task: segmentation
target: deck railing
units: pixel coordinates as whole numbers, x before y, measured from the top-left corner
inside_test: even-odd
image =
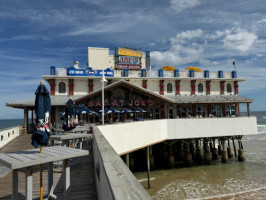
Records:
[[[67,69],[65,68],[56,68],[55,71],[55,75],[52,76],[67,76]],[[130,71],[129,69],[128,74],[128,76],[126,77],[133,78],[138,78],[142,77],[142,75],[141,71]],[[156,70],[152,71],[146,71],[146,77],[149,78],[158,78],[160,77],[158,71]],[[175,77],[174,75],[174,71],[163,71],[163,76],[161,77],[170,78]],[[189,71],[179,71],[178,79],[179,78],[186,78],[190,77],[189,75]],[[232,76],[232,72],[223,72],[223,77],[220,79],[227,79],[236,78]],[[204,73],[205,72],[194,72],[194,76],[190,78],[205,78]],[[121,78],[119,77],[123,77],[123,70],[114,70],[114,77]],[[219,78],[218,72],[209,72],[209,77],[206,77],[206,79],[211,78],[211,79],[215,78]]]
[[[7,129],[0,130],[0,148],[2,147],[14,139],[18,136],[20,135],[20,126],[16,126],[16,127],[7,128]]]

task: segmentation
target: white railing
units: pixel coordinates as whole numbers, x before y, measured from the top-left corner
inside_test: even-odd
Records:
[[[209,75],[210,78],[218,78],[218,72],[210,72]]]
[[[232,73],[230,72],[224,72],[224,78],[228,79],[232,78]]]
[[[179,71],[179,77],[181,78],[185,78],[189,77],[189,72],[185,71]]]
[[[67,69],[65,68],[56,68],[56,75],[59,76],[67,76]],[[132,78],[137,77],[135,78],[141,77],[141,71],[130,71],[129,69],[128,73],[128,77]],[[155,71],[146,71],[146,77],[153,78],[159,78],[159,75],[157,70]],[[174,76],[174,71],[163,71],[163,77],[169,78],[173,78]],[[189,71],[179,71],[179,78],[189,78]],[[123,70],[114,70],[114,77],[119,77],[117,78],[123,77]],[[209,72],[209,78],[214,79],[219,78],[218,73],[219,72]],[[204,72],[194,72],[194,75],[196,75],[192,78],[205,78],[204,76]],[[227,79],[231,79],[232,77],[232,73],[230,72],[223,72],[224,77],[222,78]]]
[[[141,77],[141,71],[129,71],[129,72],[128,76],[131,77]]]
[[[56,75],[61,76],[66,76],[67,74],[67,70],[64,68],[56,68]]]
[[[204,72],[195,72],[195,78],[204,78]]]
[[[19,136],[19,126],[15,126],[17,127],[14,127],[6,129],[0,130],[0,148],[2,147],[14,139],[18,136]]]

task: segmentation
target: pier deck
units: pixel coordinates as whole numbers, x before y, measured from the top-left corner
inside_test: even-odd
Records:
[[[90,156],[84,156],[80,158],[80,164],[71,167],[71,174],[70,199],[97,199],[96,194],[95,178],[94,173],[92,154],[92,146],[90,140],[87,147],[85,142],[84,148],[90,151]],[[4,153],[17,151],[29,149],[32,149],[31,140],[31,135],[21,135],[0,149],[0,153]],[[12,172],[3,177],[0,176],[0,199],[11,199],[12,189]],[[58,196],[59,199],[63,198],[63,181],[62,174],[60,168],[55,168],[54,177],[54,181],[55,189],[54,193]],[[38,200],[39,196],[39,166],[35,166],[33,172],[33,198]],[[25,176],[24,172],[18,172],[19,190],[19,199],[25,199]],[[47,177],[48,173],[45,166],[43,174],[43,178],[44,194],[47,195],[47,183],[48,179]],[[2,167],[1,163],[0,167]]]

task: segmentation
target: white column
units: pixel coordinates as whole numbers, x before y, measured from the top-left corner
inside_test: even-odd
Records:
[[[64,198],[62,199],[67,200],[71,199],[70,198],[70,173],[69,160],[64,160],[63,163],[63,170],[64,186],[64,195],[63,193]]]

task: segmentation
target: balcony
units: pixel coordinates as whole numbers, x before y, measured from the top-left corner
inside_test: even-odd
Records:
[[[195,72],[191,73],[188,71],[178,71],[177,75],[176,76],[174,71],[163,71],[163,72],[160,77],[159,74],[157,70],[155,71],[146,71],[146,76],[143,77],[148,78],[174,78],[174,77],[178,78],[182,78],[203,79],[235,79],[236,77],[236,72],[234,75],[233,72],[222,72],[222,76],[218,74],[220,73],[218,72],[208,72],[208,76],[206,76],[204,72]],[[126,73],[125,74],[123,70],[110,70],[113,74],[107,77],[124,78],[124,77],[133,78],[141,78],[142,76],[142,71],[138,71],[130,70]],[[69,76],[67,72],[67,68],[55,68],[54,66],[53,71],[51,67],[51,71],[50,75],[53,76],[58,76],[60,77],[65,76]],[[88,72],[88,70],[82,69],[77,69],[82,71],[82,74],[79,73],[78,76],[85,76],[95,77],[95,74],[99,74],[97,76],[100,74],[95,72],[97,71],[102,71],[100,70],[92,70]],[[72,76],[76,76],[78,75],[73,74],[75,75],[70,75]]]

